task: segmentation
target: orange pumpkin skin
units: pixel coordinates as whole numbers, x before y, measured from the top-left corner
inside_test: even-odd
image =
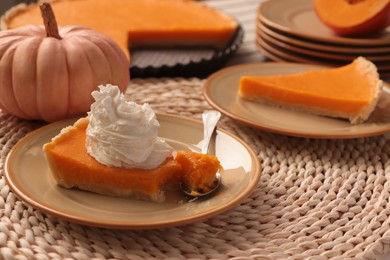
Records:
[[[50,122],[88,112],[93,101],[90,93],[101,84],[109,84],[118,85],[122,92],[127,88],[129,80],[129,62],[124,53],[113,40],[102,34],[84,27],[76,26],[67,26],[59,29],[59,33],[62,38],[46,37],[46,32],[44,26],[25,26],[17,29],[0,31],[0,107],[9,113],[25,119],[36,119]]]
[[[356,36],[370,34],[379,32],[390,25],[390,0],[313,0],[314,7],[317,15],[324,24],[336,33],[343,36]]]

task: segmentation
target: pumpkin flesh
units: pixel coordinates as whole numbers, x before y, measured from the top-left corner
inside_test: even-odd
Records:
[[[315,10],[320,20],[331,29],[339,34],[349,36],[374,33],[387,27],[390,23],[390,0],[313,0]]]

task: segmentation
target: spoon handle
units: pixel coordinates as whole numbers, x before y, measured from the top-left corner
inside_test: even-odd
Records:
[[[221,116],[220,112],[219,112],[215,110],[205,110],[202,116],[204,127],[204,141],[202,147],[201,153],[203,154],[207,154],[208,153],[209,145],[211,138],[217,124],[217,123]]]

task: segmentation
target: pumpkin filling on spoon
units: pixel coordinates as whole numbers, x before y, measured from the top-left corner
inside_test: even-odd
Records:
[[[156,136],[159,124],[154,113],[147,104],[140,106],[132,102],[125,101],[124,97],[115,85],[100,86],[100,92],[96,91],[92,93],[95,99],[88,117],[79,119],[74,125],[63,129],[52,141],[44,145],[43,149],[54,177],[59,185],[66,188],[76,187],[81,189],[106,195],[136,198],[158,202],[166,201],[165,190],[179,190],[182,180],[194,187],[204,188],[212,186],[217,172],[221,167],[217,157],[210,155],[199,155],[195,152],[189,151],[178,151],[175,159],[173,155],[173,149],[162,139]]]

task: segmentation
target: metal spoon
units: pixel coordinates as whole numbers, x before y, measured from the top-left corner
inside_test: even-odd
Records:
[[[215,110],[206,110],[205,112],[204,110],[202,117],[203,121],[204,137],[203,143],[201,151],[202,154],[207,154],[209,149],[209,145],[213,134],[217,124],[221,116],[220,112],[219,112]],[[218,171],[216,174],[216,178],[214,182],[214,187],[210,190],[206,192],[199,190],[189,190],[189,188],[184,184],[181,185],[181,188],[184,193],[189,196],[194,197],[202,197],[208,195],[218,189],[221,183],[221,175]]]

